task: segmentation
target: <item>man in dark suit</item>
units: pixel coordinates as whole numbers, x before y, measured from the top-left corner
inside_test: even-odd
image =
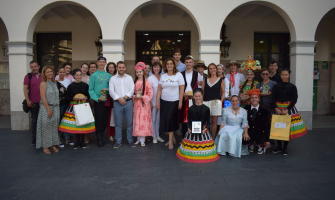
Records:
[[[198,72],[196,72],[193,68],[194,62],[193,57],[189,55],[185,59],[186,70],[180,73],[183,75],[185,83],[185,89],[184,94],[183,105],[180,114],[180,123],[182,123],[182,137],[184,138],[185,135],[188,130],[187,127],[187,117],[189,105],[189,99],[193,99],[193,90],[197,88],[198,88]]]
[[[244,108],[247,110],[248,116],[248,118],[247,116],[249,126],[248,133],[250,137],[250,141],[244,141],[243,139],[243,145],[248,145],[249,152],[253,152],[254,151],[254,147],[253,143],[255,142],[258,149],[257,154],[261,154],[265,153],[266,148],[270,146],[269,140],[270,128],[269,113],[267,109],[259,105],[260,97],[260,90],[258,89],[248,90],[248,94],[250,97],[251,105],[248,105]]]

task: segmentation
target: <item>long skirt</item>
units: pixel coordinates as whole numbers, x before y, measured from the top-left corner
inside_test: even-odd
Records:
[[[290,139],[298,138],[306,134],[307,132],[307,130],[302,118],[298,112],[295,106],[292,109],[288,110],[288,115],[291,115],[291,122]],[[289,106],[291,102],[276,102],[277,108],[281,110],[285,109]],[[272,114],[275,114],[275,110],[273,110]]]
[[[218,154],[222,155],[226,155],[226,152],[228,152],[230,156],[237,157],[241,158],[241,155],[247,155],[249,154],[248,149],[246,145],[242,145],[242,138],[244,131],[244,129],[240,126],[234,126],[226,125],[219,131],[219,135],[217,136],[215,140],[215,144],[217,145],[217,150]]]
[[[71,101],[66,111],[60,124],[58,128],[58,130],[66,133],[79,134],[86,134],[91,133],[96,131],[95,127],[95,123],[93,122],[89,124],[82,126],[77,126],[76,123],[76,118],[74,112],[74,108],[73,106],[78,104],[82,104],[82,103],[78,103],[78,101]],[[83,103],[87,103],[88,102],[83,102]]]
[[[111,103],[109,109],[108,115],[107,128],[108,137],[111,137],[109,136],[115,137],[115,126],[110,126],[110,122],[113,108],[113,103]],[[114,117],[115,119],[115,116]]]
[[[48,112],[46,108],[43,103],[41,103],[38,115],[37,123],[36,138],[36,148],[38,149],[42,147],[42,148],[46,148],[50,147],[54,145],[58,145],[60,140],[59,141],[59,136],[57,128],[59,123],[60,114],[60,110],[58,105],[56,106],[49,106],[53,113],[51,118],[48,117]]]
[[[209,132],[199,135],[194,134],[190,134],[187,132],[181,145],[178,149],[176,155],[178,158],[184,161],[194,163],[203,163],[214,162],[218,160],[220,158],[216,151],[216,147]]]
[[[178,130],[179,128],[179,120],[178,122],[179,116],[178,118],[179,112],[178,108],[179,104],[179,100],[170,102],[171,101],[165,101],[161,99],[160,100],[160,132],[173,132]]]

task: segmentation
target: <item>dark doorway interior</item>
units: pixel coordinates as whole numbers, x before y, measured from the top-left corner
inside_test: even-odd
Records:
[[[37,48],[37,57],[39,64],[40,62],[41,67],[48,65],[54,67],[55,71],[66,62],[72,62],[72,34],[70,33],[38,33],[36,34]]]
[[[151,63],[151,57],[154,55],[159,55],[161,62],[170,57],[172,57],[173,51],[177,49],[180,49],[182,53],[182,63],[185,56],[190,55],[191,43],[191,35],[190,31],[136,31],[136,62],[142,61],[146,63]]]
[[[268,68],[272,59],[276,60],[278,63],[279,70],[281,68],[290,68],[289,53],[289,47],[288,43],[290,42],[290,34],[288,33],[254,33],[254,58],[255,60],[259,60],[263,69],[264,67]]]

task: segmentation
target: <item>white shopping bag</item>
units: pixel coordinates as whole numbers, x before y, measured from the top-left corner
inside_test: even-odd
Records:
[[[115,127],[115,120],[114,109],[112,109],[111,114],[110,121],[110,125],[111,127]]]
[[[91,123],[95,121],[89,103],[83,103],[85,104],[81,104],[75,105],[73,106],[76,120],[76,125],[79,126],[83,126]]]

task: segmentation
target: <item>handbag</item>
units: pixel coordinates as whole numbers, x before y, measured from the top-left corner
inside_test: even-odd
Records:
[[[289,141],[290,139],[291,121],[291,115],[272,115],[271,128],[270,135],[270,139],[278,140]]]
[[[89,103],[85,103],[81,104],[78,104],[73,106],[74,111],[76,120],[76,125],[79,126],[84,126],[91,123],[95,121],[90,107]]]
[[[25,113],[28,113],[29,112],[31,108],[27,105],[27,102],[25,98],[22,103],[22,108]],[[30,87],[32,76],[32,74],[30,73],[26,74],[28,75],[29,81],[29,90],[28,97],[30,92]]]

